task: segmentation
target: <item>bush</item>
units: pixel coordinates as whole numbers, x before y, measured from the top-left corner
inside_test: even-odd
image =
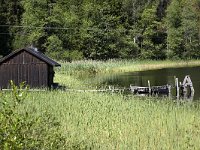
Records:
[[[9,97],[5,97],[5,94],[1,93],[0,110],[0,149],[7,149],[11,150],[22,149],[64,149],[65,142],[64,138],[59,131],[60,124],[51,116],[52,115],[47,113],[42,116],[36,117],[27,112],[19,113],[19,108],[23,103],[27,96],[27,92],[28,88],[23,82],[18,88],[11,81],[12,91],[11,100]]]

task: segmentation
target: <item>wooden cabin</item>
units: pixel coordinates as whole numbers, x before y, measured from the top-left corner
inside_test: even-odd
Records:
[[[30,87],[31,88],[38,88],[51,87],[53,84],[54,72],[53,67],[61,66],[61,65],[43,54],[43,53],[39,52],[36,48],[25,48],[14,51],[7,56],[6,56],[1,59],[0,60],[0,89],[4,89],[9,88],[10,84],[10,80],[14,80],[12,81],[17,85],[21,84],[20,83],[25,81]]]

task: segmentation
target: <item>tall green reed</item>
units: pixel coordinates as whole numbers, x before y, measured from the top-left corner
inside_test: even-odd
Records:
[[[32,93],[23,109],[29,111],[31,106],[36,108],[34,113],[41,113],[47,111],[51,112],[56,115],[61,125],[61,129],[67,138],[66,138],[68,146],[73,147],[99,149],[190,149],[200,149],[198,140],[200,137],[200,119],[199,104],[194,105],[193,103],[185,102],[178,105],[173,101],[169,101],[165,99],[159,100],[152,98],[140,98],[132,96],[125,96],[120,94],[98,93],[81,93],[58,91],[51,92],[46,92]]]
[[[168,60],[163,61],[143,60],[118,60],[98,61],[90,60],[87,60],[83,61],[77,61],[69,63],[70,62],[61,62],[62,67],[57,69],[57,72],[67,75],[90,75],[100,73],[104,73],[121,72],[138,71],[156,69],[174,67],[178,67],[193,66],[200,65],[200,61],[196,60],[183,61],[183,60],[174,61]]]

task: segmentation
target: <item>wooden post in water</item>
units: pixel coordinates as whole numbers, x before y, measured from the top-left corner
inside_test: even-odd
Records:
[[[148,83],[149,93],[150,95],[151,93],[150,81],[148,79]]]
[[[171,97],[171,86],[169,85],[167,85],[168,89],[168,96]]]
[[[179,98],[179,85],[178,78],[175,79],[176,92],[176,97]]]
[[[191,88],[191,95],[194,96],[194,87],[193,86],[189,88]]]

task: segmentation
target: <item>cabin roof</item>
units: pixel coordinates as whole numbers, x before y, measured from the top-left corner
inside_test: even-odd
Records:
[[[48,57],[44,55],[44,54],[33,48],[21,48],[23,49],[19,49],[14,51],[8,55],[4,57],[1,59],[0,60],[0,65],[7,60],[13,56],[18,54],[19,52],[24,51],[25,51],[31,54],[41,60],[52,66],[61,66],[60,64]]]

